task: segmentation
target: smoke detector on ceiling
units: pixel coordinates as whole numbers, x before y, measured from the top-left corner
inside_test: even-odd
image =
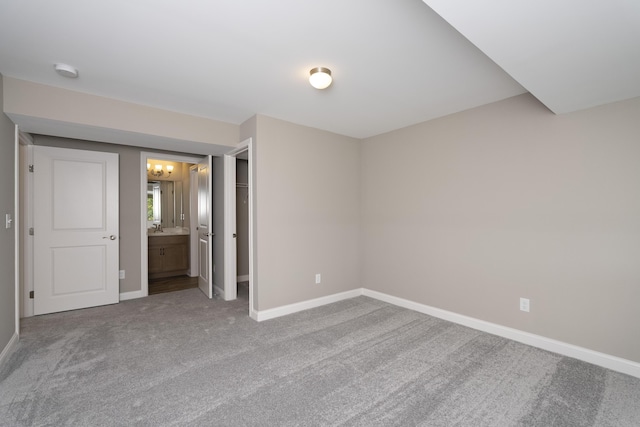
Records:
[[[78,70],[74,67],[70,65],[61,63],[58,63],[54,65],[54,67],[55,71],[62,76],[69,78],[77,78],[78,76]]]

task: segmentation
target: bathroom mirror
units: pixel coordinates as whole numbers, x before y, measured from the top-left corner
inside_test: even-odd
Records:
[[[156,225],[161,224],[163,228],[184,227],[184,213],[183,208],[182,185],[182,181],[166,181],[148,181],[147,188],[147,224],[149,229]]]

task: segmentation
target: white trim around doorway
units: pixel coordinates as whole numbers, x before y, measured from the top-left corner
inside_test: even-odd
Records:
[[[19,146],[19,161],[17,169],[17,176],[23,188],[18,187],[17,195],[21,194],[23,200],[19,200],[15,215],[16,221],[14,225],[18,234],[16,242],[20,245],[17,259],[19,272],[17,288],[18,298],[17,312],[21,318],[34,316],[34,305],[30,295],[34,285],[33,278],[34,267],[33,262],[33,240],[29,233],[29,228],[33,226],[33,174],[29,172],[29,166],[33,164],[33,152],[34,142],[31,135],[18,130]],[[22,202],[22,209],[19,208]]]
[[[255,190],[253,138],[249,138],[239,143],[237,147],[224,155],[224,197],[225,201],[224,212],[224,286],[225,296],[237,294],[237,259],[234,251],[235,243],[233,235],[236,231],[236,220],[235,197],[236,186],[235,167],[235,159],[238,155],[246,152],[248,160],[248,182],[249,222],[248,226],[249,252],[249,315],[252,319],[257,320],[258,315],[254,299],[255,291],[257,284],[255,274],[256,270],[254,253],[255,247],[255,232],[254,228],[255,208]]]

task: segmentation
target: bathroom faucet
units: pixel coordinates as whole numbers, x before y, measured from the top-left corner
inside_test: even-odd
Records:
[[[154,229],[154,233],[157,232],[163,232],[162,227],[162,225],[160,224],[153,224]]]

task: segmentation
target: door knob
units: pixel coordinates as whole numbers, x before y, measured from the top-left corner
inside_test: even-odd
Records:
[[[110,236],[107,237],[107,236],[101,238],[104,239],[116,240],[116,236],[114,235],[110,235]]]
[[[237,234],[235,233],[233,233],[233,238],[236,238],[237,236]]]

